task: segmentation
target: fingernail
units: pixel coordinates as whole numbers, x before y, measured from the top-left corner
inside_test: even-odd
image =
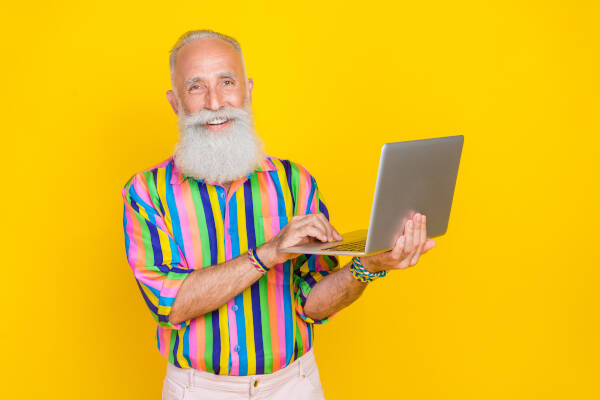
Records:
[[[408,220],[407,226],[410,228],[412,228],[412,220],[410,220],[409,222]]]

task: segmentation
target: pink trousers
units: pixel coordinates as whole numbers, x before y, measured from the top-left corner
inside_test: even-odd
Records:
[[[318,370],[312,349],[286,367],[271,374],[243,376],[222,376],[195,369],[181,369],[167,362],[167,370],[163,385],[162,400],[198,400],[202,399],[219,400],[268,400],[285,400],[324,399],[323,391]]]

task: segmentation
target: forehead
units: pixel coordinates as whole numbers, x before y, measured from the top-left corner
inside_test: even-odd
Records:
[[[207,75],[216,74],[224,72],[231,72],[241,78],[243,73],[243,69],[241,55],[230,43],[218,38],[204,38],[197,39],[187,44],[180,49],[176,56],[174,73],[177,80],[186,79],[193,75]]]

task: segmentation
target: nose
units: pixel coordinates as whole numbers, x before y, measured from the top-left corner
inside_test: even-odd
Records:
[[[207,95],[208,97],[206,103],[206,108],[215,111],[221,108],[222,104],[221,97],[217,90],[213,88],[211,88],[210,90],[209,88]]]

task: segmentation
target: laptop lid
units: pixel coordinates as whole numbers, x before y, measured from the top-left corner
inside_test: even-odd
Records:
[[[464,138],[463,134],[455,136],[383,144],[366,244],[365,253],[372,253],[392,248],[396,238],[401,231],[405,220],[417,212],[427,215],[427,231],[429,238],[443,235],[447,229]]]

